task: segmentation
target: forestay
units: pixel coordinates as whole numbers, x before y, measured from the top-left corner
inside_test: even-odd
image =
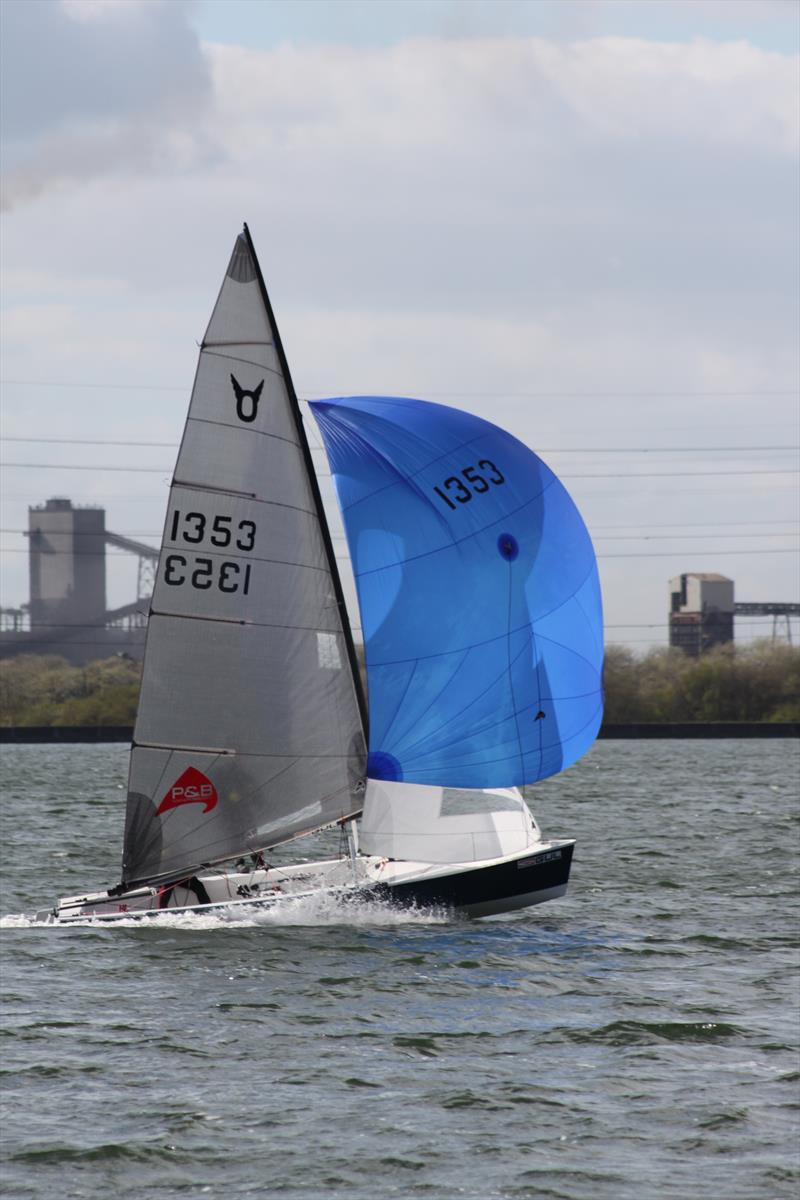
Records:
[[[527,446],[488,422],[451,408],[410,399],[358,397],[313,402],[334,475],[358,588],[369,683],[370,751],[368,773],[371,778],[462,788],[498,788],[529,783],[554,774],[577,759],[595,739],[602,715],[602,614],[595,558],[588,532],[572,500],[551,470]]]
[[[365,750],[360,715],[330,551],[294,394],[249,237],[237,241],[204,341],[171,491],[149,625],[140,702],[131,760],[123,868],[126,883],[172,877],[309,831],[360,809]]]

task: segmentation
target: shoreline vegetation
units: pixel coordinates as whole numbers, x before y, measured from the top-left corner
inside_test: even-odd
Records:
[[[700,657],[692,659],[679,650],[659,648],[639,658],[624,646],[606,648],[604,728],[611,737],[617,727],[731,723],[795,723],[800,721],[800,648],[764,640],[737,649],[733,644],[717,648]],[[0,728],[51,727],[131,727],[135,721],[142,664],[120,655],[75,668],[59,657],[26,655],[0,661]]]

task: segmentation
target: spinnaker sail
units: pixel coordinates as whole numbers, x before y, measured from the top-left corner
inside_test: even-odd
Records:
[[[462,789],[519,786],[553,775],[579,758],[595,739],[602,716],[602,608],[595,556],[587,529],[566,489],[542,460],[519,440],[479,417],[448,407],[409,398],[347,397],[312,402],[334,476],[358,591],[369,685],[369,777]]]

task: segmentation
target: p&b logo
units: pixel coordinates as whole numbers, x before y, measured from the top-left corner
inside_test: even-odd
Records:
[[[163,798],[157,810],[157,816],[167,811],[187,804],[200,803],[204,805],[203,812],[208,813],[215,807],[218,801],[218,793],[213,783],[202,773],[194,767],[188,767],[169,789]]]

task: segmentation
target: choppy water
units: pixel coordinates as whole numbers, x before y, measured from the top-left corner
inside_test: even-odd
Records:
[[[50,904],[54,896],[117,880],[126,753],[123,747],[4,747],[3,1043],[2,1186],[7,1198],[241,1197],[452,1198],[787,1200],[799,1191],[798,1133],[797,848],[798,743],[744,742],[601,742],[567,775],[536,788],[535,810],[546,832],[579,838],[569,896],[522,914],[473,923],[399,915],[368,905],[356,913],[306,907],[243,925],[175,918],[170,926],[34,928],[22,914]]]

